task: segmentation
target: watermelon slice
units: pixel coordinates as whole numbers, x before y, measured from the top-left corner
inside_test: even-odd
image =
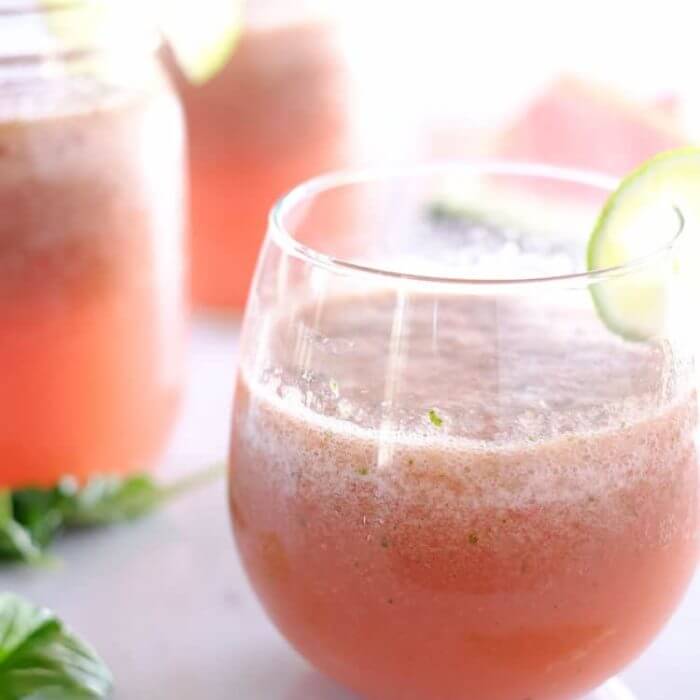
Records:
[[[561,77],[532,101],[508,128],[490,138],[482,135],[481,142],[488,157],[505,160],[518,160],[600,172],[616,177],[632,170],[658,152],[676,148],[687,143],[680,126],[680,104],[672,93],[661,95],[651,104],[636,103],[607,88],[573,77]],[[560,237],[566,234],[573,239],[591,231],[606,196],[606,190],[550,178],[507,177],[501,174],[493,178],[483,177],[476,191],[467,181],[436,197],[435,207],[449,218],[467,220],[487,220],[496,225],[509,225]],[[463,148],[467,139],[460,139],[459,143]]]
[[[549,164],[594,170],[614,175],[622,175],[660,151],[675,148],[686,144],[676,113],[678,105],[672,95],[661,95],[658,102],[647,105],[639,104],[603,87],[571,77],[563,77],[532,102],[518,119],[496,140],[492,155],[502,158],[540,162]]]

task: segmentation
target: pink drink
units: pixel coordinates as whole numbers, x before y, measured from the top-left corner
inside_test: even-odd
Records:
[[[202,86],[179,81],[186,111],[190,141],[193,234],[192,245],[192,292],[196,305],[239,310],[243,308],[264,233],[269,209],[276,199],[299,179],[339,166],[345,159],[348,135],[345,95],[347,75],[332,27],[326,21],[303,20],[262,23],[253,21],[247,26],[232,58],[222,72]]]
[[[179,106],[167,83],[157,72],[151,80],[145,63],[139,85],[131,88],[112,86],[84,76],[66,77],[57,82],[6,85],[0,99],[0,366],[3,376],[0,397],[0,487],[51,486],[67,473],[83,480],[96,473],[126,473],[150,468],[164,442],[174,418],[180,391],[185,319],[181,272],[183,261],[182,126]]]
[[[402,305],[400,338],[396,333],[397,296],[368,294],[283,310],[266,334],[271,347],[268,366],[244,362],[238,387],[231,458],[231,506],[238,545],[251,579],[270,616],[294,646],[321,670],[373,700],[571,700],[604,681],[641,652],[671,614],[690,579],[698,554],[698,475],[695,450],[696,400],[686,365],[671,355],[667,342],[628,343],[608,332],[590,308],[512,298],[412,296]]]

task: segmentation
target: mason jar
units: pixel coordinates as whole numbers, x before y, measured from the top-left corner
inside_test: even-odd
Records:
[[[367,61],[368,33],[375,47],[376,30],[370,30],[372,13],[369,7],[332,0],[246,0],[241,37],[227,65],[205,84],[192,84],[181,78],[177,81],[184,103],[190,140],[192,195],[192,295],[196,306],[239,313],[244,306],[260,246],[264,237],[269,209],[277,198],[297,183],[318,173],[343,167],[412,160],[415,134],[406,135],[413,115],[406,105],[407,86],[396,87],[397,65],[387,57],[385,32],[382,44],[382,60]]]
[[[222,71],[204,84],[192,84],[183,79],[178,81],[187,117],[191,151],[192,213],[192,298],[198,306],[231,310],[242,309],[266,226],[267,213],[273,201],[296,182],[313,174],[345,164],[348,126],[347,65],[341,53],[335,19],[308,0],[252,0],[246,4],[243,33],[230,60]]]
[[[0,488],[51,484],[65,474],[82,480],[92,474],[126,473],[151,467],[174,420],[182,376],[185,311],[183,288],[183,240],[185,193],[183,171],[184,133],[180,104],[158,60],[159,38],[155,26],[136,2],[117,0],[74,0],[55,2],[12,0],[0,4],[0,327]]]

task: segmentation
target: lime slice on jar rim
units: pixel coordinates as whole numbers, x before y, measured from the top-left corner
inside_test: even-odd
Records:
[[[669,273],[700,289],[700,279],[693,280],[694,259],[700,254],[700,238],[685,231],[682,249],[672,249],[681,229],[691,230],[700,224],[700,148],[688,147],[658,154],[624,177],[617,188],[608,198],[599,215],[589,240],[587,251],[587,267],[590,272],[623,266],[639,261],[628,273],[602,280],[591,285],[591,291],[599,316],[609,329],[628,340],[643,340],[663,333],[669,320]],[[656,254],[670,247],[672,257],[668,264],[656,264]],[[648,264],[642,264],[650,256]]]
[[[202,84],[211,78],[226,65],[240,36],[243,22],[243,0],[161,0],[161,23],[163,35],[170,46],[180,67],[188,79],[195,84]]]
[[[147,0],[144,6],[140,0],[86,0],[80,4],[73,4],[64,0],[39,0],[46,14],[47,29],[60,43],[74,50],[81,50],[94,44],[104,42],[117,32],[135,36],[132,23],[138,18],[157,29],[171,49],[180,68],[188,80],[195,84],[202,84],[211,78],[226,65],[240,37],[243,23],[244,0]]]

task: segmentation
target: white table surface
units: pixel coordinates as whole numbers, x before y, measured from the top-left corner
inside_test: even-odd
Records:
[[[63,563],[51,569],[11,568],[0,572],[0,590],[12,590],[55,609],[70,625],[93,643],[110,665],[118,682],[115,700],[351,700],[355,697],[316,674],[283,640],[266,619],[249,588],[233,547],[225,501],[225,485],[223,480],[175,502],[156,515],[134,523],[64,538],[54,550]],[[236,356],[238,326],[233,322],[202,318],[195,323],[190,360],[190,380],[179,423],[164,460],[163,478],[225,458]],[[700,696],[700,579],[698,575],[682,607],[653,647],[623,676],[640,700],[698,700]]]

